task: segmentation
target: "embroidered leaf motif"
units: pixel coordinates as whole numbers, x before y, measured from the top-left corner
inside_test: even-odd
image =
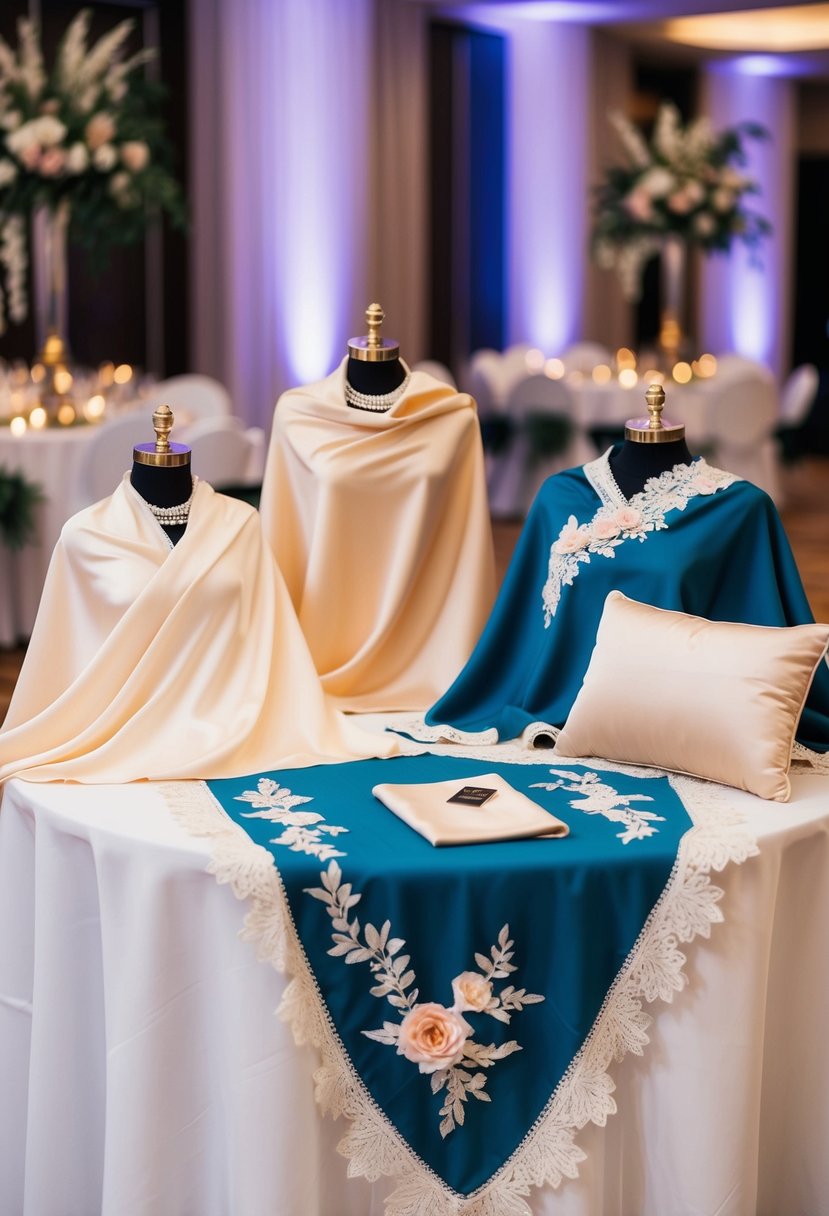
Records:
[[[597,774],[593,772],[579,774],[565,770],[549,769],[556,781],[533,783],[529,788],[541,788],[552,791],[560,788],[583,795],[580,799],[570,799],[570,806],[587,814],[599,814],[612,822],[623,824],[624,830],[616,835],[626,845],[634,840],[644,839],[657,833],[656,822],[664,822],[664,817],[652,811],[630,807],[633,802],[653,802],[652,797],[645,795],[621,795],[612,787],[600,781]]]
[[[291,808],[313,801],[311,797],[292,794],[290,790],[269,778],[260,778],[256,791],[244,791],[241,795],[235,796],[235,800],[248,803],[261,809],[242,813],[242,817],[263,819],[283,826],[285,830],[281,836],[272,839],[270,843],[281,845],[324,861],[347,854],[334,848],[324,837],[341,835],[349,830],[343,826],[325,824],[323,815],[316,812],[296,811]]]
[[[380,1029],[361,1031],[370,1040],[397,1048],[397,1053],[418,1064],[420,1072],[429,1076],[432,1094],[447,1090],[440,1112],[439,1132],[443,1138],[465,1123],[465,1105],[470,1095],[479,1101],[489,1102],[485,1073],[468,1069],[488,1068],[521,1048],[515,1039],[500,1045],[475,1043],[472,1027],[461,1014],[483,1012],[504,1023],[528,1005],[542,1002],[545,998],[509,984],[496,994],[492,985],[517,970],[508,923],[503,926],[489,954],[475,953],[479,971],[464,972],[452,980],[454,1003],[450,1008],[433,1002],[419,1006],[415,970],[409,967],[410,955],[400,953],[406,940],[391,936],[391,922],[387,919],[379,929],[368,921],[361,933],[359,921],[349,919],[349,908],[362,897],[353,893],[351,884],[342,882],[342,872],[334,859],[320,876],[322,886],[304,891],[325,906],[332,923],[332,947],[326,952],[348,964],[368,963],[373,979],[370,995],[387,1001],[402,1017],[399,1023],[385,1021]]]

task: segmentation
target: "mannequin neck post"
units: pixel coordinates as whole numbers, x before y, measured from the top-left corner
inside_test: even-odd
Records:
[[[381,361],[362,360],[349,356],[346,375],[349,384],[358,392],[373,396],[382,396],[393,391],[403,383],[406,372],[400,359]]]
[[[693,459],[684,438],[675,441],[660,443],[640,443],[627,439],[611,454],[609,462],[612,474],[623,495],[628,498],[641,491],[648,480],[678,465],[691,463]]]
[[[188,459],[187,464],[170,467],[147,465],[134,460],[130,477],[131,484],[136,491],[146,502],[159,507],[170,507],[177,506],[187,501],[192,494],[193,486],[191,467]],[[161,525],[164,531],[174,545],[184,536],[186,524]]]
[[[190,463],[169,467],[144,464],[134,460],[130,477],[131,483],[140,496],[147,502],[160,507],[170,507],[180,505],[188,500],[192,492],[192,475]]]

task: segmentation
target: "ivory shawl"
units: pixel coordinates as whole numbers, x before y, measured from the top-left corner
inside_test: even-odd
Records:
[[[198,481],[185,534],[174,549],[126,475],[112,496],[72,517],[66,524],[53,555],[30,645],[0,738],[0,781],[18,773],[33,781],[65,780],[92,783],[118,783],[144,779],[218,778],[256,771],[279,764],[306,765],[332,760],[388,753],[388,736],[370,736],[336,712],[323,694],[289,597],[262,534],[257,513],[247,504],[215,493],[207,483]]]
[[[277,404],[261,502],[262,524],[283,574],[324,687],[342,708],[372,712],[424,708],[443,692],[466,661],[486,621],[494,594],[494,566],[481,441],[474,400],[423,372],[414,372],[405,392],[386,414],[361,411],[344,404],[345,360],[338,370],[318,383],[284,393]]]

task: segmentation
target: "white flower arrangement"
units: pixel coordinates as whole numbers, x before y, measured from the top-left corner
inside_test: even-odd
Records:
[[[184,205],[170,166],[171,155],[159,116],[160,89],[135,71],[155,55],[154,49],[144,49],[124,59],[124,51],[135,22],[125,19],[90,47],[86,46],[92,11],[84,9],[73,18],[59,46],[51,72],[44,65],[38,23],[25,18],[18,20],[18,45],[15,50],[0,38],[0,263],[5,272],[6,310],[0,301],[0,333],[4,330],[5,316],[16,323],[25,319],[28,307],[25,288],[27,260],[24,222],[41,206],[54,213],[69,206],[71,239],[99,251],[114,243],[129,243],[140,238],[148,219],[148,208],[165,210],[177,226],[184,223]]]
[[[747,163],[742,140],[767,138],[767,132],[757,124],[746,123],[715,133],[705,116],[684,126],[676,106],[666,102],[660,107],[649,144],[634,125],[618,112],[609,115],[630,163],[609,169],[598,189],[592,248],[599,265],[618,272],[625,295],[632,300],[640,294],[642,266],[660,249],[666,237],[678,236],[708,252],[727,251],[736,238],[755,248],[772,230],[767,220],[746,208],[745,196],[759,193],[756,182],[739,171]]]

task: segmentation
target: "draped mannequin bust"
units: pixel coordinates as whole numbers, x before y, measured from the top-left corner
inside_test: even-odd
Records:
[[[368,328],[368,335],[351,338],[348,343],[348,357],[345,394],[347,404],[352,408],[378,412],[383,412],[391,407],[402,392],[409,376],[409,371],[399,354],[399,345],[396,341],[382,338],[380,331],[385,315],[380,304],[370,304],[365,314]]]
[[[646,396],[649,412],[649,417],[628,420],[625,430],[625,438],[619,449],[611,454],[609,462],[612,474],[623,495],[628,499],[643,489],[646,482],[677,465],[690,463],[693,459],[685,440],[684,425],[671,423],[661,418],[665,395],[661,385],[651,385]]]
[[[173,416],[169,406],[162,405],[153,413],[153,423],[157,441],[138,445],[134,449],[130,481],[133,487],[144,500],[173,544],[177,543],[184,534],[189,506],[194,484],[191,469],[191,449],[185,445],[169,442],[169,434],[173,424]]]

